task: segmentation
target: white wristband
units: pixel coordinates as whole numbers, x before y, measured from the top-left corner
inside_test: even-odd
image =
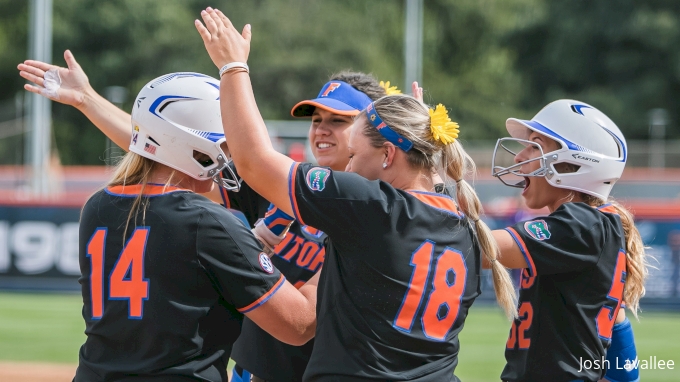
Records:
[[[249,73],[249,68],[247,64],[242,62],[232,62],[223,66],[219,71],[219,75],[220,77],[226,72],[232,69],[237,68],[241,68],[245,69],[246,72]]]

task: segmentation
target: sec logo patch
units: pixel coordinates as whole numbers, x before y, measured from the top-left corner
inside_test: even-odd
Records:
[[[262,269],[267,273],[272,274],[274,270],[273,264],[271,262],[270,258],[264,253],[260,253],[259,258],[259,263]]]
[[[524,224],[525,229],[530,236],[536,240],[542,241],[545,240],[550,239],[551,235],[547,223],[543,220],[535,220],[533,221],[529,221]]]
[[[321,191],[325,188],[327,180],[332,172],[328,169],[319,167],[314,167],[307,172],[306,179],[306,183],[309,188],[313,191]]]

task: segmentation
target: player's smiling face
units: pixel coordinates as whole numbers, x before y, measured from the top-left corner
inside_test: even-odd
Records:
[[[377,180],[383,171],[382,165],[385,159],[385,154],[384,149],[373,147],[370,143],[370,139],[362,133],[364,127],[368,122],[364,116],[355,121],[350,134],[348,152],[349,150],[349,163],[344,171],[356,173],[370,180]]]
[[[524,197],[527,207],[533,209],[540,209],[546,207],[552,212],[563,203],[567,201],[571,192],[565,189],[555,187],[549,184],[545,177],[525,177],[526,185],[522,192],[522,196]],[[533,131],[527,140],[534,142],[539,145],[545,154],[546,154],[561,148],[558,142]],[[541,156],[541,152],[535,145],[528,145],[520,152],[515,157],[515,163],[523,162]],[[530,173],[538,169],[542,165],[538,159],[521,165],[521,173]]]
[[[312,116],[312,123],[309,132],[309,140],[311,144],[313,154],[319,165],[329,167],[334,170],[340,171],[344,170],[347,165],[348,159],[347,148],[350,132],[353,120],[352,116],[343,116],[317,107]]]

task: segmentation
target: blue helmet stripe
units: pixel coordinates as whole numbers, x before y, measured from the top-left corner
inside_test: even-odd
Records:
[[[149,109],[150,112],[160,118],[163,119],[160,115],[157,114],[156,110],[164,100],[175,98],[176,99],[189,99],[193,97],[191,97],[172,95],[166,95],[158,98],[153,102]]]
[[[160,78],[156,81],[153,83],[149,85],[152,89],[153,88],[172,79],[176,77],[198,77],[213,78],[211,77],[203,74],[190,72],[180,72],[178,73],[172,73]]]
[[[555,138],[560,140],[566,144],[569,149],[577,151],[588,152],[592,152],[592,151],[574,143],[566,139],[538,122],[531,120],[520,120],[525,124],[530,126],[537,131],[541,132],[547,135]]]

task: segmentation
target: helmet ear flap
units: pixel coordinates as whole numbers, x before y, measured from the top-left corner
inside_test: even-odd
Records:
[[[202,167],[207,168],[213,165],[215,163],[214,162],[211,157],[207,154],[202,152],[195,149],[193,151],[193,157]]]
[[[559,163],[553,163],[553,167],[556,173],[559,174],[563,174],[576,173],[581,167],[581,166],[571,163],[565,162],[561,162]]]

